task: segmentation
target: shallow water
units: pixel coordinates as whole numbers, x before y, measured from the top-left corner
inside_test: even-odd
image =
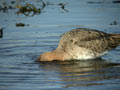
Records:
[[[102,59],[86,61],[74,61],[56,62],[58,61],[50,62],[34,62],[40,54],[44,52],[53,50],[57,47],[59,40],[60,35],[65,32],[78,27],[98,29],[99,30],[110,33],[120,33],[120,3],[115,3],[111,0],[93,0],[95,1],[87,0],[53,0],[48,2],[51,2],[55,4],[46,6],[42,13],[40,15],[36,15],[32,17],[21,15],[15,15],[16,10],[9,10],[8,13],[4,13],[0,12],[0,27],[4,27],[3,32],[3,38],[0,38],[0,90],[57,90],[96,90],[120,90],[120,47],[117,48],[111,51],[106,55],[102,57]],[[64,7],[69,11],[67,12],[61,9],[57,4],[62,2],[68,4]],[[15,27],[16,23],[22,23],[29,24],[29,26],[21,27]],[[113,25],[113,21],[117,21],[117,25]],[[39,6],[39,3],[33,3],[35,4]]]

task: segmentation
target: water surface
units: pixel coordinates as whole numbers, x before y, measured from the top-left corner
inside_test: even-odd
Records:
[[[3,38],[0,38],[0,90],[74,90],[102,90],[120,90],[120,47],[117,48],[111,51],[106,55],[102,57],[102,59],[87,61],[74,61],[56,62],[58,61],[50,62],[34,62],[41,53],[53,50],[57,47],[59,40],[61,34],[72,29],[77,28],[85,28],[98,29],[98,30],[110,33],[120,33],[120,3],[114,3],[113,0],[74,0],[53,0],[49,1],[55,5],[49,5],[45,7],[41,14],[33,16],[16,15],[15,12],[18,10],[10,10],[6,13],[0,12],[0,27],[4,27],[3,34]],[[67,12],[61,9],[57,4],[62,3],[69,3],[64,7],[69,11]],[[29,26],[21,27],[16,27],[16,23],[22,23],[29,24]],[[33,3],[37,6],[39,6],[38,2],[30,2]],[[118,22],[114,25],[114,21]],[[48,2],[47,0],[44,1]]]

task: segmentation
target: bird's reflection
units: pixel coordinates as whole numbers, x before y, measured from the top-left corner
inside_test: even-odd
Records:
[[[112,78],[120,78],[120,77],[116,77],[116,75],[115,74],[111,74],[112,72],[116,73],[117,70],[114,69],[115,66],[120,66],[120,64],[116,63],[112,63],[107,61],[108,60],[104,60],[100,58],[96,60],[79,61],[74,60],[72,61],[67,61],[57,62],[59,61],[51,62],[40,62],[40,68],[41,68],[46,71],[54,71],[58,72],[60,77],[62,81],[66,82],[66,83],[65,87],[82,86],[96,85],[100,85],[104,83],[97,83],[94,81],[104,80]],[[120,69],[119,67],[118,69]],[[90,83],[91,82],[93,83]]]
[[[87,72],[95,70],[98,70],[104,68],[115,66],[119,65],[119,63],[112,63],[100,58],[99,59],[93,60],[89,60],[81,61],[83,60],[78,61],[80,60],[65,61],[60,61],[46,62],[42,62],[38,63],[41,65],[39,66],[46,70],[58,70],[62,72],[66,72],[67,74],[67,72],[74,73],[80,72],[78,73],[82,72],[80,73]]]

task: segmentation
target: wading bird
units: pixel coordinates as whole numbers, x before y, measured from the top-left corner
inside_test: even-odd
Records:
[[[39,61],[50,61],[57,60],[61,61],[70,60],[84,60],[95,59],[100,57],[107,53],[108,51],[115,48],[120,45],[120,34],[108,34],[104,32],[96,30],[84,28],[77,28],[79,29],[74,29],[65,33],[62,35],[60,40],[59,43],[58,47],[54,50],[50,52],[46,52],[40,55],[38,59],[36,60]]]

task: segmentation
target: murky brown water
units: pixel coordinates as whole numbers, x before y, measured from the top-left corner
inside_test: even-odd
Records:
[[[0,38],[0,90],[58,90],[86,90],[97,90],[95,89],[102,90],[120,90],[120,47],[117,48],[111,51],[106,55],[102,57],[102,59],[87,61],[72,61],[66,62],[68,61],[62,62],[41,62],[39,63],[35,61],[40,54],[44,52],[53,50],[57,47],[60,35],[65,32],[75,28],[81,27],[97,29],[103,31],[110,33],[120,33],[120,5],[119,0],[117,4],[114,0],[93,0],[95,1],[87,0],[53,0],[49,2],[53,4],[45,7],[41,14],[28,17],[24,15],[15,15],[16,9],[10,10],[6,13],[0,12],[0,27],[4,27],[3,32],[3,38]],[[58,4],[61,3],[66,3],[65,8],[68,12],[62,9]],[[16,27],[16,23],[23,23],[27,25],[23,27]],[[37,6],[42,3],[36,2],[31,1],[32,5],[33,3]],[[47,0],[44,1],[47,2]]]

